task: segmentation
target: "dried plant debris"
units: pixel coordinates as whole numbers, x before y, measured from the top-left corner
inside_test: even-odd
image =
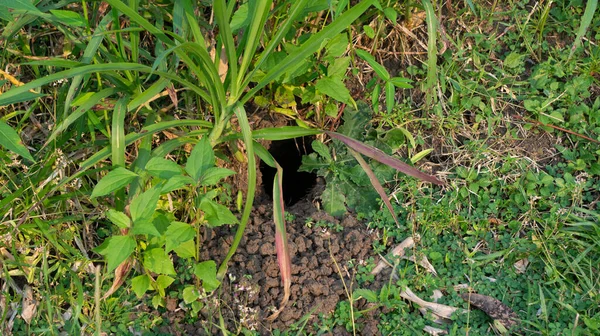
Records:
[[[484,295],[473,293],[460,294],[461,297],[475,307],[483,311],[495,321],[494,325],[501,332],[502,327],[506,329],[511,329],[518,326],[519,322],[518,315],[509,307],[497,299]]]
[[[458,308],[432,302],[425,301],[416,295],[410,288],[406,287],[405,290],[400,293],[401,297],[418,305],[430,311],[434,316],[445,319],[451,319],[451,317],[455,312],[462,313],[466,312],[465,310]]]
[[[441,335],[447,335],[448,333],[446,330],[430,326],[425,326],[423,329],[423,331],[430,335],[436,336]]]

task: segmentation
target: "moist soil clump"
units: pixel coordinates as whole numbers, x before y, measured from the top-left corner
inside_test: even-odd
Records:
[[[344,281],[349,290],[354,278],[356,267],[372,256],[372,242],[375,238],[368,230],[365,224],[348,215],[339,220],[318,209],[307,199],[285,209],[295,219],[286,221],[290,255],[292,263],[292,283],[290,300],[279,316],[272,322],[267,322],[266,318],[279,307],[283,294],[275,247],[275,227],[272,217],[272,204],[263,194],[257,201],[239,248],[230,263],[227,276],[217,293],[205,302],[205,307],[194,324],[175,326],[182,318],[170,314],[162,315],[171,324],[162,332],[190,335],[203,335],[220,333],[216,326],[219,322],[219,313],[223,316],[228,330],[234,332],[244,328],[257,330],[261,335],[270,335],[274,329],[285,330],[304,317],[310,316],[303,331],[312,335],[313,324],[318,321],[319,314],[332,314],[338,302],[349,299],[344,287]],[[201,258],[205,260],[214,260],[218,263],[223,260],[232,242],[236,227],[223,226],[205,231]],[[357,320],[362,335],[377,335],[377,309]],[[343,335],[349,333],[343,328],[335,328],[330,334]],[[362,299],[354,306],[358,309],[365,308],[367,304]]]

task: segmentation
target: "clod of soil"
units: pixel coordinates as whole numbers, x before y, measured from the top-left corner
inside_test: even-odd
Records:
[[[257,329],[263,334],[270,334],[269,330],[286,328],[306,315],[311,313],[311,320],[307,324],[307,328],[313,324],[319,313],[333,313],[338,302],[348,299],[342,280],[349,286],[353,275],[347,266],[349,262],[360,263],[370,257],[373,237],[367,232],[366,226],[349,215],[340,221],[317,209],[308,201],[304,200],[287,209],[296,219],[287,222],[287,230],[292,267],[292,283],[290,300],[285,309],[272,324],[264,321],[280,303],[283,295],[274,242],[275,227],[272,218],[272,206],[264,203],[256,207],[247,226],[245,236],[228,269],[228,277],[222,285],[220,310],[230,330],[236,330],[240,324]],[[202,256],[204,260],[213,259],[218,262],[224,258],[231,243],[235,227],[221,227],[206,233]],[[371,318],[364,322],[363,335],[378,335],[376,319]],[[313,223],[320,221],[334,224],[330,227],[318,227],[305,224],[310,217]],[[207,309],[198,320],[210,320],[211,317]],[[333,228],[337,224],[341,224],[343,230],[337,233]],[[206,333],[195,326],[195,333],[201,335]],[[216,316],[212,316],[213,322],[217,322]],[[335,330],[336,335],[343,331]]]

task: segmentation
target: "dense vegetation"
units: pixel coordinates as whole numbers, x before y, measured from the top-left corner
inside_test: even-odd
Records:
[[[376,319],[379,332],[385,335],[413,335],[433,326],[452,335],[520,332],[535,335],[588,335],[600,333],[600,94],[600,25],[596,1],[346,1],[111,0],[105,1],[0,0],[0,252],[0,330],[1,334],[153,334],[171,322],[163,312],[172,301],[185,311],[185,323],[193,324],[205,306],[220,299],[229,263],[243,237],[254,203],[258,158],[275,169],[272,192],[277,250],[284,293],[280,307],[286,309],[291,277],[285,226],[292,216],[284,211],[281,166],[265,148],[265,142],[312,136],[311,153],[303,157],[300,170],[319,174],[326,183],[318,205],[335,217],[350,213],[364,221],[364,229],[376,232],[372,254],[386,255],[393,270],[382,287],[373,289],[375,259],[343,265],[352,275],[353,287],[332,314],[302,320],[274,334],[361,333],[365,319]],[[202,259],[202,231],[230,225],[234,230],[225,260]],[[494,297],[518,317],[518,323],[509,323],[464,293],[478,293],[486,300]],[[437,302],[458,311],[445,316],[434,309],[423,315],[408,295],[411,290],[424,300],[443,292]],[[257,334],[251,322],[225,323],[217,310],[213,326],[225,334]],[[271,115],[285,121],[286,127],[254,128],[253,116]],[[394,258],[389,251],[410,237],[412,258]],[[306,224],[340,231],[343,227],[306,218]],[[357,309],[359,301],[370,308]]]

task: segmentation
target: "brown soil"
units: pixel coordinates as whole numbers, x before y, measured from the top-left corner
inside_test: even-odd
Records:
[[[196,335],[218,334],[219,313],[223,316],[228,330],[233,332],[242,327],[258,330],[261,335],[270,335],[274,329],[284,330],[305,317],[310,316],[304,331],[310,334],[320,314],[331,314],[339,302],[348,299],[343,282],[350,288],[354,276],[353,271],[348,265],[352,261],[356,266],[372,256],[372,243],[374,236],[369,234],[365,225],[350,215],[338,220],[319,210],[308,199],[285,209],[296,218],[286,223],[292,267],[292,283],[290,300],[285,309],[273,323],[264,321],[279,306],[283,295],[274,242],[275,228],[272,218],[272,208],[266,197],[260,197],[251,217],[240,245],[230,264],[227,277],[215,297],[206,300],[206,307],[193,325],[176,325],[183,320],[185,312],[175,309],[162,316],[171,323],[161,331],[171,334]],[[227,252],[237,227],[221,227],[206,231],[202,259],[221,261]],[[379,310],[373,310],[372,314],[357,320],[361,335],[378,335],[376,314]],[[337,233],[335,228],[309,227],[306,223],[309,218],[314,222],[323,221],[335,225],[340,224],[344,229]],[[343,328],[339,327],[329,333],[337,335],[349,334]],[[354,307],[363,310],[367,305],[361,299]]]

